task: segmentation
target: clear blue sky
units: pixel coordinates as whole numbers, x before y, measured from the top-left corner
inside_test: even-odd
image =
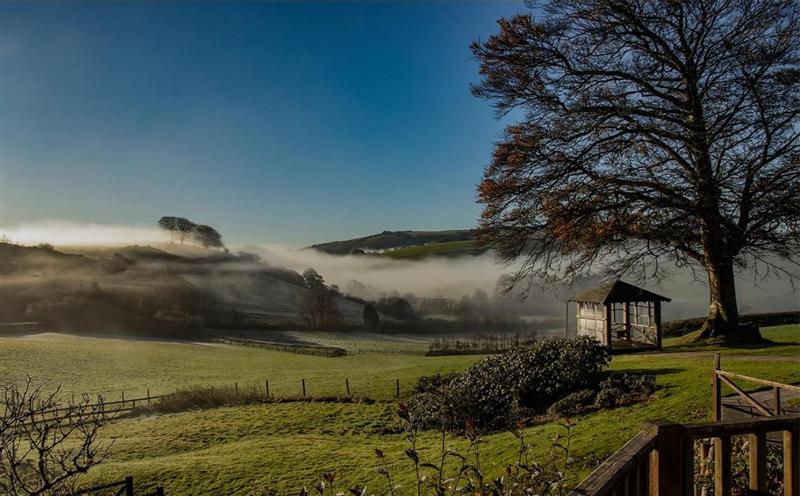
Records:
[[[161,215],[180,215],[217,227],[229,242],[279,242],[297,245],[367,234],[386,229],[472,228],[481,209],[475,202],[475,187],[502,127],[487,102],[470,96],[469,84],[478,80],[477,65],[468,49],[470,41],[484,39],[496,30],[496,18],[524,10],[522,2],[288,3],[106,3],[0,3],[0,127],[4,224],[51,219],[120,224],[153,224]]]

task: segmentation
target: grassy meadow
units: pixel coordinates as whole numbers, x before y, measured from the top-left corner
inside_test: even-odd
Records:
[[[400,379],[402,393],[411,387],[420,375],[463,370],[476,357],[426,357],[419,354],[402,355],[381,353],[381,344],[373,344],[374,354],[358,354],[332,358],[275,351],[243,346],[164,341],[112,339],[49,334],[42,334],[29,337],[0,339],[0,380],[20,381],[27,375],[39,380],[49,380],[54,386],[60,384],[65,394],[88,392],[92,394],[104,394],[110,399],[119,399],[123,390],[127,398],[145,395],[147,388],[155,395],[194,385],[263,385],[269,379],[271,393],[276,396],[292,396],[301,394],[301,379],[305,379],[308,395],[345,395],[345,378],[349,379],[352,393],[376,399],[386,399],[395,397],[395,380]],[[393,346],[390,340],[382,347]]]
[[[404,395],[417,376],[465,369],[480,356],[432,357],[380,353],[381,343],[373,343],[375,352],[337,358],[322,358],[243,347],[46,335],[30,338],[0,339],[0,380],[9,381],[29,375],[61,382],[65,390],[104,392],[112,396],[124,389],[128,397],[149,387],[154,393],[198,384],[262,384],[268,378],[274,395],[298,394],[300,377],[306,378],[310,394],[342,394],[345,376],[350,379],[353,392],[381,400],[374,403],[287,403],[242,406],[169,414],[158,414],[118,420],[103,431],[104,441],[113,442],[113,458],[87,475],[86,484],[108,481],[131,475],[145,487],[163,484],[168,495],[209,494],[261,494],[272,488],[284,494],[296,494],[302,485],[312,485],[324,471],[337,470],[343,491],[347,483],[366,483],[371,491],[380,492],[384,481],[376,472],[375,448],[383,449],[392,466],[394,479],[411,490],[411,469],[403,452],[407,446],[394,414],[394,379],[400,378]],[[657,419],[691,422],[706,421],[710,407],[710,373],[713,360],[711,351],[668,340],[668,352],[615,356],[610,367],[615,370],[638,370],[656,374],[658,391],[650,402],[577,417],[571,450],[576,462],[571,476],[577,481],[636,432],[645,421]],[[800,325],[766,328],[764,335],[780,344],[767,348],[723,349],[722,365],[728,370],[785,382],[800,382]],[[487,436],[481,450],[485,470],[491,474],[515,459],[517,439],[507,432]],[[547,454],[550,439],[561,430],[556,421],[527,428],[526,435],[541,458]],[[430,432],[421,435],[420,452],[427,462],[438,456],[438,434]],[[465,441],[453,438],[454,447],[464,449]]]

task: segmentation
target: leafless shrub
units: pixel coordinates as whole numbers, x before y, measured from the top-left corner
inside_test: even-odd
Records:
[[[441,429],[441,443],[438,449],[422,450],[431,453],[433,460],[425,461],[420,454],[417,433],[420,429],[411,411],[401,402],[397,413],[403,423],[409,447],[403,452],[412,465],[414,487],[402,487],[392,469],[396,465],[383,450],[376,449],[375,453],[378,460],[376,470],[385,480],[384,486],[368,492],[366,485],[358,483],[336,485],[339,477],[336,471],[326,471],[310,490],[306,487],[301,488],[299,496],[308,496],[314,491],[321,496],[344,494],[363,496],[367,494],[392,496],[403,494],[446,496],[464,495],[481,496],[528,496],[533,494],[543,496],[564,496],[570,492],[567,474],[571,467],[570,446],[574,422],[564,419],[561,425],[564,430],[551,440],[551,448],[546,458],[540,461],[533,460],[531,456],[532,445],[525,437],[524,423],[520,421],[510,431],[517,440],[517,462],[507,466],[499,477],[488,477],[482,464],[480,447],[483,443],[480,430],[469,420],[463,428],[469,443],[465,451],[458,451],[448,443],[448,432],[446,428]],[[277,495],[275,490],[268,494]]]
[[[60,389],[48,393],[43,390],[43,384],[37,384],[29,377],[22,386],[8,385],[0,387],[3,395],[2,416],[0,420],[0,493],[12,496],[36,496],[40,495],[57,496],[72,494],[79,476],[109,457],[110,444],[103,445],[99,442],[98,435],[100,429],[111,420],[112,415],[106,412],[103,398],[92,399],[86,394],[77,402],[62,403],[59,399]]]

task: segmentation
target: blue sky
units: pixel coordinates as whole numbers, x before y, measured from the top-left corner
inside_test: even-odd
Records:
[[[4,225],[48,219],[117,224],[153,224],[161,215],[180,215],[217,227],[231,243],[277,242],[299,245],[366,234],[386,229],[472,228],[480,212],[474,191],[504,123],[497,121],[489,104],[470,95],[469,84],[478,80],[478,68],[469,51],[469,42],[487,37],[496,30],[496,18],[524,10],[522,2],[297,3],[293,2],[228,4],[147,2],[143,3],[0,3],[0,135]]]

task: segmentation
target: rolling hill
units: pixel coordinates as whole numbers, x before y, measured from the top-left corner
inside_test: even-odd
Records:
[[[21,322],[32,318],[30,309],[38,305],[42,310],[64,313],[67,306],[82,316],[101,322],[100,330],[125,334],[147,332],[154,319],[189,319],[200,315],[209,326],[257,328],[302,328],[306,326],[303,303],[309,290],[303,284],[302,276],[295,271],[266,264],[256,255],[245,253],[233,254],[216,250],[188,251],[180,245],[168,250],[159,247],[137,246],[59,250],[48,245],[28,246],[0,243],[0,302],[0,322]],[[361,327],[363,302],[337,296],[336,304],[341,314],[344,328]]]
[[[445,244],[458,242],[462,243],[461,247],[467,246],[465,242],[471,243],[474,238],[473,230],[443,230],[441,231],[384,231],[380,233],[358,238],[316,244],[306,248],[334,255],[348,255],[360,250],[366,252],[373,252],[429,245]]]

